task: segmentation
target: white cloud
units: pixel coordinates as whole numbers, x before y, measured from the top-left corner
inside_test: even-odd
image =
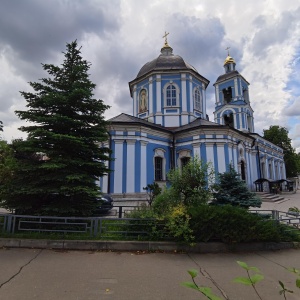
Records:
[[[256,132],[260,133],[271,125],[288,126],[296,141],[300,137],[298,123],[300,91],[299,85],[300,29],[300,4],[298,0],[274,0],[245,2],[236,0],[221,1],[217,0],[190,0],[188,4],[184,1],[177,0],[155,0],[151,1],[131,0],[110,1],[102,0],[79,1],[65,1],[53,0],[51,4],[35,0],[26,0],[26,6],[22,0],[11,1],[5,0],[0,10],[0,101],[1,105],[0,118],[4,123],[4,138],[18,137],[21,133],[16,130],[20,123],[14,113],[14,109],[24,109],[25,103],[18,91],[29,89],[28,81],[34,81],[47,76],[39,63],[49,63],[60,64],[63,57],[61,52],[65,50],[65,44],[77,38],[82,48],[83,57],[92,63],[91,78],[97,85],[94,97],[102,99],[112,107],[107,113],[107,117],[111,117],[122,112],[131,113],[132,105],[127,82],[133,80],[142,66],[159,55],[163,41],[162,36],[165,30],[170,32],[169,41],[176,54],[180,55],[197,69],[201,75],[211,80],[207,93],[207,105],[211,120],[213,120],[214,101],[213,84],[219,75],[223,74],[223,63],[226,56],[225,47],[230,46],[230,54],[236,59],[238,71],[250,82],[250,99],[254,112]]]

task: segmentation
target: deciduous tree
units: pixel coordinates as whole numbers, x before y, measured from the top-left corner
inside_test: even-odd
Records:
[[[273,125],[268,129],[263,131],[265,139],[282,148],[283,149],[285,165],[286,167],[286,173],[287,177],[291,177],[296,176],[300,173],[300,159],[299,155],[297,155],[294,148],[292,147],[291,140],[288,136],[289,132],[285,127],[281,127],[277,125]]]

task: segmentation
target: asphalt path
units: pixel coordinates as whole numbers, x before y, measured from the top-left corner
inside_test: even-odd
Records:
[[[100,300],[104,299],[127,300],[163,300],[180,300],[206,299],[196,291],[181,286],[180,282],[192,280],[187,273],[187,269],[197,269],[201,275],[196,280],[199,285],[209,286],[222,299],[249,300],[259,299],[252,288],[231,282],[234,277],[246,275],[245,271],[239,267],[236,261],[245,261],[248,265],[258,267],[266,279],[257,284],[257,289],[263,299],[277,300],[284,299],[279,294],[279,288],[278,279],[295,292],[286,298],[291,300],[300,299],[300,289],[296,289],[295,282],[296,276],[284,268],[293,267],[300,269],[300,251],[295,249],[276,251],[245,253],[201,254],[118,252],[60,251],[29,249],[9,249],[1,248],[0,253],[0,263],[2,272],[0,272],[0,299],[7,300],[57,300],[61,299],[68,300]]]

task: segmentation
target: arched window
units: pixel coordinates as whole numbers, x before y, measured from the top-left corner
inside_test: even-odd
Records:
[[[157,148],[159,149],[155,149],[154,158],[153,165],[154,163],[154,181],[164,181],[166,176],[166,170],[165,172],[166,164],[166,160],[164,154],[165,156],[165,150],[163,149]]]
[[[180,149],[178,158],[177,163],[178,167],[182,169],[190,160],[191,158],[191,154],[190,150],[181,150]]]
[[[234,128],[234,118],[233,113],[228,114],[230,115],[225,115],[224,118],[224,124]]]
[[[181,160],[181,168],[185,167],[189,162],[190,161],[190,157],[182,157]]]
[[[195,109],[200,111],[202,110],[201,107],[202,106],[201,103],[201,94],[199,89],[197,88],[196,87],[194,94],[194,105]]]
[[[155,168],[155,181],[162,181],[163,179],[163,158],[161,157],[155,157],[155,162],[154,160]]]
[[[228,89],[223,89],[223,92],[224,104],[227,104],[231,102],[232,98],[232,88],[230,87],[226,88]]]
[[[165,85],[163,90],[164,98],[164,103],[165,107],[178,107],[179,105],[179,98],[180,90],[178,86],[174,83],[171,80],[171,82]]]
[[[175,86],[171,84],[171,85],[168,86],[166,92],[166,100],[167,106],[176,106],[177,104],[176,90]]]

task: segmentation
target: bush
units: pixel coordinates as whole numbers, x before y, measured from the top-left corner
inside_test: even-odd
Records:
[[[292,241],[299,241],[299,235],[289,229],[289,232],[286,226],[280,224],[273,220],[265,220],[260,216],[252,213],[242,208],[236,207],[230,205],[220,206],[211,206],[204,205],[192,208],[188,211],[191,217],[190,222],[190,227],[195,237],[196,242],[221,241],[227,243],[256,242],[269,242]]]

